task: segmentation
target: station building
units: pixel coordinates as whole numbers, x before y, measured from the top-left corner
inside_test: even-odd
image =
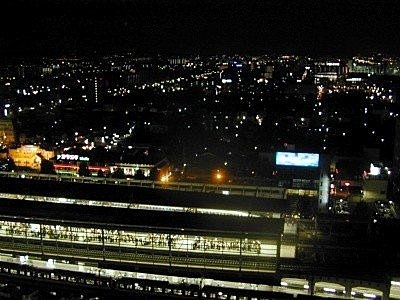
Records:
[[[237,272],[249,274],[269,274],[275,272],[283,249],[283,256],[293,256],[295,246],[281,245],[281,239],[284,232],[284,219],[270,218],[250,211],[250,208],[260,212],[268,209],[263,202],[252,197],[248,200],[240,201],[243,197],[195,193],[97,184],[49,181],[39,181],[27,185],[27,178],[12,179],[2,178],[0,185],[1,196],[0,207],[2,214],[0,218],[0,243],[2,253],[56,261],[74,260],[97,265],[112,265],[117,269],[121,263],[133,269],[158,266],[162,268],[181,268],[207,274],[211,272]]]

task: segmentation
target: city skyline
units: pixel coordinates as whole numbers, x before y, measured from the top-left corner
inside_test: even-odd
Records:
[[[380,1],[198,0],[15,0],[3,2],[0,22],[0,294],[11,299],[167,299],[171,298],[194,299],[319,299],[323,297],[347,299],[400,299],[400,251],[393,240],[400,228],[400,20],[400,4]]]

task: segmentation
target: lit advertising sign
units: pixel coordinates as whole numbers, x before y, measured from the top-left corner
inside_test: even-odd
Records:
[[[318,167],[319,163],[319,154],[311,153],[305,153],[285,152],[277,152],[276,155],[276,165],[287,166],[313,167]]]
[[[57,155],[57,160],[77,160],[79,159],[79,155],[67,154],[59,154],[61,155]]]
[[[87,157],[71,154],[58,154],[57,156],[57,160],[63,160],[78,161],[76,160],[85,161],[89,161],[89,158]]]

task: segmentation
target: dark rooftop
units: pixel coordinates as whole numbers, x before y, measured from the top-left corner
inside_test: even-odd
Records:
[[[133,186],[112,185],[57,181],[52,181],[12,178],[2,178],[0,181],[0,192],[21,194],[68,198],[131,203],[136,204],[146,204],[195,208],[204,208],[232,210],[270,212],[278,212],[280,213],[289,212],[293,204],[290,199],[274,199],[258,198],[254,196],[226,195],[211,193],[192,192],[188,191],[164,190]]]
[[[212,232],[220,234],[239,233],[253,234],[267,236],[277,236],[281,234],[283,230],[284,219],[271,219],[227,216],[186,213],[165,211],[151,211],[104,207],[85,206],[66,204],[60,204],[19,200],[12,200],[2,198],[0,202],[1,219],[17,220],[22,219],[29,222],[37,222],[40,220],[46,223],[67,224],[73,224],[85,227],[92,227],[94,223],[97,227],[104,228],[121,229],[140,228],[145,231],[162,230],[172,232],[176,231],[188,233],[192,231]]]

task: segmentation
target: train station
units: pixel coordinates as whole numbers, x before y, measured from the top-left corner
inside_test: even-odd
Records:
[[[376,299],[386,299],[388,294],[395,295],[400,288],[385,278],[378,278],[365,274],[354,279],[354,275],[341,273],[323,274],[323,265],[308,264],[303,256],[308,254],[311,245],[301,241],[298,231],[305,223],[297,219],[292,188],[231,186],[228,194],[223,192],[229,187],[187,184],[166,187],[159,182],[103,180],[23,173],[4,173],[0,182],[0,259],[5,267],[0,269],[0,277],[5,279],[11,276],[43,278],[70,284],[83,284],[96,289],[105,289],[111,293],[171,294],[175,296],[204,297],[227,299],[262,299],[271,295],[284,298],[289,295],[303,297],[319,296],[344,297],[374,295]],[[325,246],[320,246],[321,252],[316,255],[328,255]],[[331,246],[331,251],[337,251],[338,246]],[[303,193],[306,199],[311,196]]]

